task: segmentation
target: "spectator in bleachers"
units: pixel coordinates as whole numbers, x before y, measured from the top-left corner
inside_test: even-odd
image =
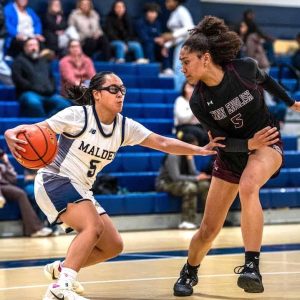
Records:
[[[189,11],[186,7],[182,5],[186,0],[166,0],[165,3],[166,7],[171,13],[167,22],[167,27],[170,32],[164,33],[160,37],[156,38],[156,42],[157,42],[164,47],[163,51],[163,55],[166,56],[170,55],[170,48],[173,48],[173,69],[175,73],[175,87],[179,92],[182,87],[185,80],[184,76],[181,71],[181,64],[179,60],[179,53],[184,41],[188,36],[188,30],[194,28],[194,23],[191,15]]]
[[[70,26],[74,26],[78,32],[80,36],[80,40],[82,44],[83,50],[87,55],[91,57],[97,52],[101,52],[104,61],[109,61],[111,57],[111,51],[109,42],[107,38],[100,25],[100,15],[94,10],[92,0],[78,0],[76,9],[72,11],[69,17],[68,22]]]
[[[197,223],[196,219],[198,196],[200,197],[202,204],[201,210],[203,211],[204,204],[210,184],[210,178],[212,177],[204,172],[197,171],[195,164],[194,157],[191,155],[187,156],[183,156],[168,154],[164,159],[163,163],[159,171],[159,174],[156,180],[156,190],[169,193],[174,196],[182,197],[182,213],[181,222],[178,227],[181,229],[194,229],[198,226],[194,225]],[[183,141],[191,144],[198,145],[197,138],[193,135],[188,133],[183,135],[182,140]]]
[[[66,87],[74,85],[78,85],[82,82],[89,81],[96,73],[93,62],[90,58],[83,53],[80,42],[77,40],[70,40],[68,47],[68,55],[67,55],[61,59],[59,65],[61,77],[61,93],[63,96],[67,96],[66,91]]]
[[[16,0],[7,4],[4,9],[6,29],[7,29],[7,34],[6,43],[5,47],[7,51],[7,55],[12,57],[16,57],[22,51],[24,42],[30,37],[35,37],[39,42],[43,42],[46,40],[42,34],[42,27],[41,22],[39,17],[32,8],[28,7],[28,0]]]
[[[174,106],[174,123],[176,131],[176,134],[181,131],[185,134],[188,133],[193,134],[197,139],[199,145],[202,146],[208,143],[208,136],[206,132],[201,125],[196,117],[194,116],[189,104],[190,98],[193,92],[194,88],[192,85],[187,82],[185,82],[183,86],[182,91],[180,96],[176,98]]]
[[[117,63],[121,63],[125,62],[126,55],[129,51],[133,54],[134,58],[137,63],[145,63],[149,61],[144,58],[143,49],[134,32],[131,19],[127,12],[126,6],[124,0],[116,0],[113,4],[111,9],[106,19],[105,29],[108,37],[114,50],[115,57]]]
[[[151,62],[155,62],[157,61],[162,62],[162,70],[170,69],[170,65],[169,60],[167,57],[162,56],[162,46],[158,44],[154,39],[158,37],[162,34],[162,25],[158,19],[160,11],[161,11],[160,6],[156,3],[152,2],[150,3],[146,3],[144,7],[144,16],[137,21],[135,26],[138,37],[142,44],[145,56]]]
[[[298,48],[294,54],[292,58],[292,63],[293,67],[295,67],[299,72],[300,70],[300,32],[299,32],[296,37],[296,40],[298,44]]]
[[[52,73],[50,69],[50,65],[46,58],[40,56],[40,48],[38,39],[34,38],[30,38],[24,42],[24,50],[15,60],[12,66],[12,76],[16,87],[16,91],[20,104],[20,111],[22,116],[27,117],[45,117],[53,114],[69,106],[71,102],[56,93],[55,81]]]
[[[79,34],[74,26],[68,26],[67,20],[65,18],[63,13],[62,4],[60,0],[52,0],[49,1],[47,13],[44,20],[44,33],[46,40],[46,47],[50,49],[55,52],[57,56],[61,57],[61,56],[66,54],[66,50],[68,46],[68,42],[72,39],[79,39]]]
[[[4,60],[4,44],[6,33],[5,23],[5,19],[3,10],[3,6],[2,2],[4,2],[5,1],[0,1],[0,83],[2,83],[6,85],[13,85],[13,83],[11,77],[11,70]]]
[[[258,36],[264,40],[264,45],[263,45],[267,53],[268,60],[269,60],[271,64],[274,63],[275,58],[274,57],[274,48],[273,46],[274,38],[268,35],[262,31],[255,21],[255,14],[253,10],[252,9],[248,9],[244,11],[243,16],[243,20],[246,24],[248,28],[248,34],[253,33],[257,33]]]
[[[241,38],[244,42],[242,49],[244,56],[253,57],[257,62],[259,67],[267,73],[269,73],[270,67],[270,63],[265,51],[264,46],[265,41],[255,23],[253,25],[250,21],[250,26],[247,25],[245,21],[240,23],[240,29],[238,32]],[[264,96],[264,100],[273,116],[280,122],[281,126],[284,124],[287,110],[287,106],[280,100],[275,98],[271,95],[265,90],[263,92]]]
[[[8,202],[17,202],[21,212],[21,216],[23,224],[24,236],[39,237],[47,236],[51,235],[52,231],[50,228],[42,226],[43,224],[36,214],[31,205],[24,190],[15,185],[17,178],[17,174],[15,171],[8,158],[8,155],[0,148],[0,204],[1,202],[0,209]]]

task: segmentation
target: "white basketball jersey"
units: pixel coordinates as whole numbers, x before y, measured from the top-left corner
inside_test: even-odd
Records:
[[[152,133],[152,132],[139,123],[131,119],[124,117],[119,113],[112,124],[106,125],[100,122],[94,106],[72,106],[61,111],[52,117],[46,120],[53,131],[60,135],[59,142],[58,153],[54,161],[46,167],[39,170],[39,172],[48,172],[57,174],[68,177],[72,181],[82,184],[89,189],[92,187],[97,175],[105,166],[113,161],[120,146],[134,145],[139,144]]]

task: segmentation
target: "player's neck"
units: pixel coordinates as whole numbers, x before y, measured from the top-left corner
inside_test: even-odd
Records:
[[[216,86],[220,84],[223,79],[224,75],[224,72],[222,68],[218,66],[211,66],[211,67],[208,71],[205,77],[201,79],[207,86]]]
[[[113,114],[110,112],[104,110],[100,110],[96,108],[96,111],[99,119],[101,123],[108,125],[112,124],[116,116],[117,115]]]

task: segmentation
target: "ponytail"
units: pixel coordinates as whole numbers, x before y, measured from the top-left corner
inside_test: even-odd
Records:
[[[106,80],[106,76],[110,75],[114,75],[114,73],[110,71],[104,71],[98,73],[91,78],[90,82],[89,87],[84,86],[81,81],[79,85],[74,85],[67,88],[66,89],[69,100],[70,99],[77,105],[94,105],[95,103],[94,97],[93,94],[93,90],[97,90],[103,87],[104,84]]]

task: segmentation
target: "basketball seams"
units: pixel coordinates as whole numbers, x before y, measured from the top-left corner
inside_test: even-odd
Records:
[[[43,167],[51,163],[56,155],[58,149],[58,145],[56,137],[47,128],[43,128],[35,124],[34,124],[32,130],[34,131],[32,133],[30,129],[28,132],[33,134],[26,133],[26,131],[19,134],[20,138],[25,140],[28,144],[28,151],[29,149],[28,158],[20,153],[24,161],[18,160],[24,167],[32,169],[38,169]],[[40,143],[44,143],[43,147],[46,147],[42,155],[38,153]],[[35,135],[40,137],[38,141],[35,141]],[[51,153],[47,153],[49,150],[50,152],[53,145],[54,151]],[[36,159],[30,159],[29,156],[36,156]],[[37,127],[39,129],[33,129]],[[44,132],[45,129],[47,132]]]
[[[39,158],[40,159],[35,160],[31,160],[24,157],[22,157],[29,161],[36,161],[41,160],[45,165],[45,161],[43,159],[36,150],[32,143],[31,144],[30,140],[26,134],[26,133],[25,131],[24,136],[25,138],[28,143],[31,147],[32,149]]]
[[[46,143],[46,148],[44,154],[43,153],[42,158],[47,154],[48,148],[48,141],[46,136],[42,129],[40,128],[41,127],[35,124],[34,126],[37,127],[42,134]]]

